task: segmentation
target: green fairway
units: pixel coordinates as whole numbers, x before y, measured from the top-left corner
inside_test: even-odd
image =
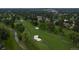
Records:
[[[33,41],[32,43],[34,46],[37,47],[38,49],[70,49],[72,45],[71,45],[71,42],[69,41],[70,39],[66,37],[61,35],[57,35],[53,33],[49,33],[50,32],[44,31],[39,29],[39,30],[36,30],[34,26],[29,21],[25,21],[23,23],[26,28],[26,32],[28,32],[29,33],[30,40]],[[38,42],[33,40],[33,37],[34,35],[39,35],[41,37],[42,41]],[[28,46],[30,46],[31,47],[30,44],[28,43]],[[35,49],[32,45],[33,48]],[[28,47],[28,48],[30,48]]]

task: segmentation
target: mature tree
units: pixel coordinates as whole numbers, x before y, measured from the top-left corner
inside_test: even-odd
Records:
[[[7,40],[9,36],[8,32],[4,29],[0,29],[0,39],[5,40]]]
[[[37,17],[32,17],[31,20],[32,20],[32,24],[35,26],[39,25],[38,24],[38,20]]]
[[[48,30],[50,31],[54,31],[55,27],[54,20],[54,15],[52,16],[51,14],[50,19],[50,21],[48,23]]]
[[[74,32],[70,34],[70,38],[72,41],[73,47],[78,48],[79,48],[79,34],[75,32]]]
[[[59,26],[59,31],[62,32],[63,32],[64,24],[64,16],[62,15],[57,16],[60,18],[58,18],[59,20],[57,25]]]
[[[73,29],[74,31],[79,32],[79,16],[75,21],[75,25]]]
[[[22,33],[25,29],[23,25],[24,24],[16,24],[15,26],[16,30]]]

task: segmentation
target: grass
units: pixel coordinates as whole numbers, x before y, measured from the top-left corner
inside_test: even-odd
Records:
[[[16,42],[13,36],[13,34],[14,33],[10,32],[10,38],[9,36],[8,40],[5,41],[6,50],[7,49],[13,50],[17,50],[21,49],[17,43]]]
[[[25,21],[23,23],[27,30],[25,31],[29,33],[29,37],[32,42],[31,42],[31,44],[28,43],[27,47],[28,46],[28,49],[29,47],[32,47],[31,49],[33,48],[34,49],[38,48],[38,49],[56,49],[57,51],[58,49],[70,49],[72,45],[72,44],[69,38],[66,37],[66,36],[58,35],[53,33],[49,33],[50,32],[44,31],[39,29],[39,30],[36,30],[35,27],[29,21]],[[33,40],[33,37],[34,35],[39,35],[42,38],[42,41],[41,42],[38,42]],[[34,48],[33,46],[35,46]],[[31,45],[31,44],[33,44]],[[29,46],[28,46],[29,45]]]
[[[30,21],[26,20],[28,21],[24,21],[23,24],[25,28],[25,29],[24,33],[27,33],[25,34],[23,34],[23,35],[25,42],[24,42],[27,48],[27,49],[32,50],[49,50],[47,49],[53,50],[51,49],[56,50],[64,50],[62,49],[67,50],[71,49],[72,45],[71,39],[69,38],[69,34],[73,32],[70,30],[64,29],[64,35],[60,35],[62,34],[58,31],[58,29],[56,29],[58,33],[59,32],[60,33],[56,34],[52,32],[48,32],[40,29],[38,30],[35,29],[35,26],[32,25]],[[16,42],[14,37],[13,32],[11,32],[9,28],[7,27],[9,26],[7,26],[2,23],[0,23],[0,28],[4,28],[3,27],[7,30],[10,35],[11,36],[7,39],[9,40],[4,41],[4,46],[5,44],[6,49],[14,50],[23,49],[20,47],[19,46]],[[34,34],[35,35],[39,35],[39,37],[43,40],[39,42],[38,42],[33,39]]]
[[[13,31],[12,33],[10,30],[5,24],[1,23],[0,24],[0,28],[4,28],[9,34],[9,36],[7,40],[3,41],[1,42],[3,42],[6,49],[8,50],[12,50],[21,49],[16,42],[13,35]]]

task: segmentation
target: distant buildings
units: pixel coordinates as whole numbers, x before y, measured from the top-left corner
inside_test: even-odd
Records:
[[[44,20],[46,21],[44,22],[49,22],[51,20],[47,17],[43,16],[37,16],[38,22]]]
[[[75,25],[75,21],[71,20],[64,19],[64,23],[63,23],[65,27],[70,28],[68,29],[72,29]]]
[[[42,16],[37,16],[38,21],[42,20]]]

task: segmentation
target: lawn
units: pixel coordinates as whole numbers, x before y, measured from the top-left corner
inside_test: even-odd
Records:
[[[25,28],[25,29],[24,33],[28,33],[26,35],[28,36],[28,40],[27,38],[23,38],[25,39],[24,45],[25,44],[28,50],[49,50],[47,49],[53,50],[51,49],[56,50],[62,50],[60,49],[66,50],[64,49],[68,50],[71,49],[72,45],[71,38],[70,40],[69,35],[72,31],[64,29],[64,31],[65,35],[60,35],[60,33],[58,34],[56,34],[52,32],[48,32],[40,29],[40,27],[37,31],[35,28],[35,26],[33,26],[33,24],[28,20],[24,21],[23,20],[23,24]],[[5,29],[9,32],[10,36],[8,39],[9,40],[4,41],[4,46],[5,44],[6,49],[15,50],[22,49],[22,47],[21,49],[15,40],[14,35],[12,31],[10,31],[10,27],[7,26],[2,23],[0,23],[0,27],[5,27]],[[41,41],[37,41],[33,39],[34,35],[39,35],[39,37],[43,40]],[[24,34],[23,36],[25,36]]]
[[[70,49],[72,45],[70,39],[69,38],[65,36],[59,35],[52,33],[50,33],[46,31],[40,30],[41,29],[37,30],[35,29],[35,25],[34,27],[28,20],[26,21],[24,21],[23,24],[25,26],[26,30],[25,32],[28,32],[29,38],[31,39],[28,39],[32,42],[27,44],[29,45],[27,45],[29,49],[31,47],[32,50],[32,48],[35,49],[37,48],[40,49],[54,49],[58,50],[59,48],[59,50],[64,49]],[[41,39],[42,37],[42,41],[38,42],[33,40],[33,36],[35,35],[39,35],[40,37]],[[32,44],[33,45],[31,45],[31,44]],[[33,46],[34,46],[35,47],[33,47]]]

